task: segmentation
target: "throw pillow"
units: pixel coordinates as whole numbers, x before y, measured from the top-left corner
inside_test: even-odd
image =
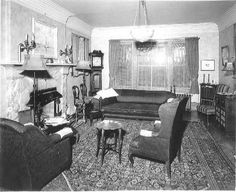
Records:
[[[167,101],[167,103],[171,102],[175,99],[173,98],[169,98]]]
[[[102,90],[98,91],[97,94],[98,95],[101,97],[102,97],[102,99],[111,97],[115,97],[119,96],[117,92],[112,88],[108,88],[110,89]]]
[[[73,133],[72,129],[70,127],[66,127],[62,129],[55,133],[53,134],[59,135],[61,139],[64,137]]]

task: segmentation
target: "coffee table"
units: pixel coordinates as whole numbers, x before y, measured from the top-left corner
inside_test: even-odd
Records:
[[[103,121],[95,123],[94,127],[95,126],[97,130],[97,148],[96,157],[98,157],[99,152],[100,148],[102,150],[101,157],[101,166],[103,165],[104,157],[107,152],[111,150],[112,151],[119,154],[119,163],[121,163],[121,152],[123,143],[123,139],[122,128],[123,126],[121,122],[112,120],[103,120]],[[113,142],[108,142],[108,139],[113,140],[115,141]],[[117,140],[118,142],[118,149],[117,146]]]

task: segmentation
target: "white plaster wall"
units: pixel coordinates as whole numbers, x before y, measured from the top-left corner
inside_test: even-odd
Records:
[[[220,82],[219,81],[219,31],[217,25],[214,23],[202,23],[198,24],[187,24],[165,25],[160,25],[152,26],[155,30],[153,39],[170,39],[174,38],[195,37],[199,37],[199,65],[201,60],[208,59],[215,59],[215,71],[205,72],[207,71],[200,71],[200,64],[199,67],[199,75],[198,82],[201,83],[203,82],[203,74],[210,75],[210,81],[216,83]],[[103,86],[102,84],[103,89],[108,88],[109,84],[109,40],[114,39],[131,39],[130,33],[131,27],[113,27],[109,28],[93,28],[91,36],[91,50],[101,50],[104,54],[104,66],[102,78]],[[199,95],[194,95],[192,102],[199,102]]]
[[[29,108],[26,105],[29,100],[29,95],[33,88],[33,82],[32,78],[25,77],[19,74],[22,70],[22,66],[15,66],[9,63],[13,62],[17,64],[18,56],[18,44],[23,42],[27,33],[30,35],[32,32],[32,17],[47,24],[58,27],[58,54],[60,49],[64,49],[65,44],[71,45],[71,34],[72,32],[78,35],[86,33],[86,37],[90,37],[90,31],[88,26],[86,25],[75,27],[78,31],[68,28],[66,38],[65,35],[65,27],[64,23],[60,23],[61,19],[53,20],[55,19],[48,17],[51,15],[43,15],[42,8],[35,10],[31,6],[37,7],[38,4],[31,3],[26,7],[16,1],[11,1],[3,0],[1,3],[1,27],[0,70],[0,117],[4,117],[15,120],[18,120],[18,112]],[[65,105],[74,106],[73,101],[72,86],[75,85],[79,86],[82,82],[82,76],[74,78],[69,74],[67,77],[68,67],[58,66],[46,67],[49,72],[53,77],[53,79],[47,80],[38,80],[38,90],[52,87],[56,87],[58,92],[59,92],[64,96],[61,100],[61,109],[65,112]],[[47,105],[46,104],[44,112],[48,114],[53,114],[53,103],[51,103]],[[53,7],[49,7],[46,11],[53,10]],[[68,23],[69,28],[71,22],[73,25],[73,20]],[[63,19],[65,14],[61,13],[63,17]],[[27,2],[23,0],[19,2]],[[39,3],[44,3],[40,1]]]

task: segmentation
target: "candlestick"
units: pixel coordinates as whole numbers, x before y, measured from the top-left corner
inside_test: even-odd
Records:
[[[210,74],[208,74],[208,83],[210,83]]]
[[[35,34],[33,33],[32,37],[33,35],[33,39],[31,40],[35,41]]]
[[[19,44],[18,47],[18,62],[21,63],[21,44]]]
[[[203,83],[205,83],[205,74],[203,74]]]

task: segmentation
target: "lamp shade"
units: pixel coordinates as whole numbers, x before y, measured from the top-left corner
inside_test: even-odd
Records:
[[[133,28],[130,32],[131,37],[136,41],[141,42],[145,42],[149,40],[153,37],[154,33],[154,29],[153,29],[149,26],[145,25],[143,26],[139,26],[133,27]]]
[[[47,70],[44,64],[43,57],[44,56],[35,56],[25,55],[25,59],[23,69],[23,71],[19,74],[34,78],[47,79],[53,78],[52,77]]]

